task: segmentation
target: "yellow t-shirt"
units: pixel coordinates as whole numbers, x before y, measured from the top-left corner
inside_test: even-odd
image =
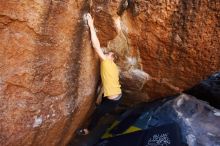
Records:
[[[119,72],[117,67],[115,63],[112,61],[108,59],[104,59],[106,60],[102,60],[101,65],[101,77],[104,89],[104,96],[110,96],[114,95],[121,94],[121,88],[120,88],[121,86],[119,82]]]

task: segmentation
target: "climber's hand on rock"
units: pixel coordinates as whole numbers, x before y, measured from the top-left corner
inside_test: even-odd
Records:
[[[90,13],[88,13],[87,16],[88,25],[91,26],[93,25],[93,19]]]

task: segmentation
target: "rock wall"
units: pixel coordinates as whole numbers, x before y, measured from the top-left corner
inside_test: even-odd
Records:
[[[94,98],[98,77],[98,59],[95,55],[89,41],[89,35],[88,30],[82,18],[84,11],[89,9],[87,2],[63,1],[44,1],[40,0],[32,1],[27,0],[23,1],[0,1],[0,36],[1,40],[0,45],[0,76],[0,146],[19,146],[34,145],[39,146],[66,145],[71,137],[75,130],[84,119],[87,112],[88,112]]]
[[[93,0],[92,12],[95,17],[96,26],[98,29],[98,34],[102,41],[102,45],[109,49],[115,50],[120,56],[119,64],[122,70],[122,83],[124,86],[124,91],[133,99],[142,100],[146,100],[174,94],[186,89],[192,86],[212,73],[220,70],[220,27],[220,2],[216,0],[195,0],[191,1],[181,0],[161,0],[157,1],[151,0],[123,0],[119,1],[101,0]],[[114,24],[115,28],[111,26],[106,29],[106,26]],[[118,31],[117,35],[113,32]]]
[[[173,94],[190,87],[208,75],[220,69],[220,54],[219,30],[220,4],[219,0],[196,0],[192,1],[174,0],[147,1],[143,0],[70,0],[38,0],[32,1],[25,0],[21,1],[0,1],[0,8],[0,122],[0,145],[6,146],[13,145],[19,146],[34,145],[56,146],[66,145],[76,130],[85,119],[94,100],[99,78],[99,64],[97,56],[91,47],[88,28],[82,16],[89,10],[93,15],[98,36],[104,49],[116,51],[120,57],[118,63],[121,70],[121,80],[125,94],[129,99],[140,101]]]

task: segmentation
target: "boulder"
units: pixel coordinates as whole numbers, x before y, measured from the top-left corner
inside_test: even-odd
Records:
[[[12,145],[21,146],[32,145],[59,146],[66,145],[74,134],[74,132],[85,120],[95,100],[99,77],[99,63],[98,58],[91,46],[89,29],[84,18],[85,12],[90,12],[94,18],[95,25],[99,39],[104,50],[114,50],[119,56],[118,65],[121,71],[121,82],[127,99],[139,101],[146,101],[168,95],[175,94],[194,85],[207,76],[220,69],[219,14],[219,1],[197,0],[193,1],[177,0],[168,1],[162,0],[157,1],[133,0],[76,0],[52,0],[48,1],[38,0],[32,1],[25,0],[21,1],[1,1],[0,6],[0,118],[0,145],[8,146]]]

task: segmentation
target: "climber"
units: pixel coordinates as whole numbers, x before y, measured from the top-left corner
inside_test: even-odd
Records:
[[[93,21],[93,19],[89,13],[85,15],[88,22],[88,25],[90,29],[91,38],[93,47],[96,52],[101,60],[101,64],[100,69],[101,73],[101,77],[104,90],[104,97],[100,105],[97,106],[91,118],[91,121],[88,127],[88,128],[81,129],[77,131],[78,134],[83,135],[87,135],[96,125],[102,116],[113,111],[119,104],[121,102],[122,96],[121,86],[119,82],[119,71],[115,63],[114,64],[115,58],[116,57],[114,53],[115,52],[109,51],[111,52],[105,53],[103,52],[100,46],[100,43],[97,37],[94,26]]]

